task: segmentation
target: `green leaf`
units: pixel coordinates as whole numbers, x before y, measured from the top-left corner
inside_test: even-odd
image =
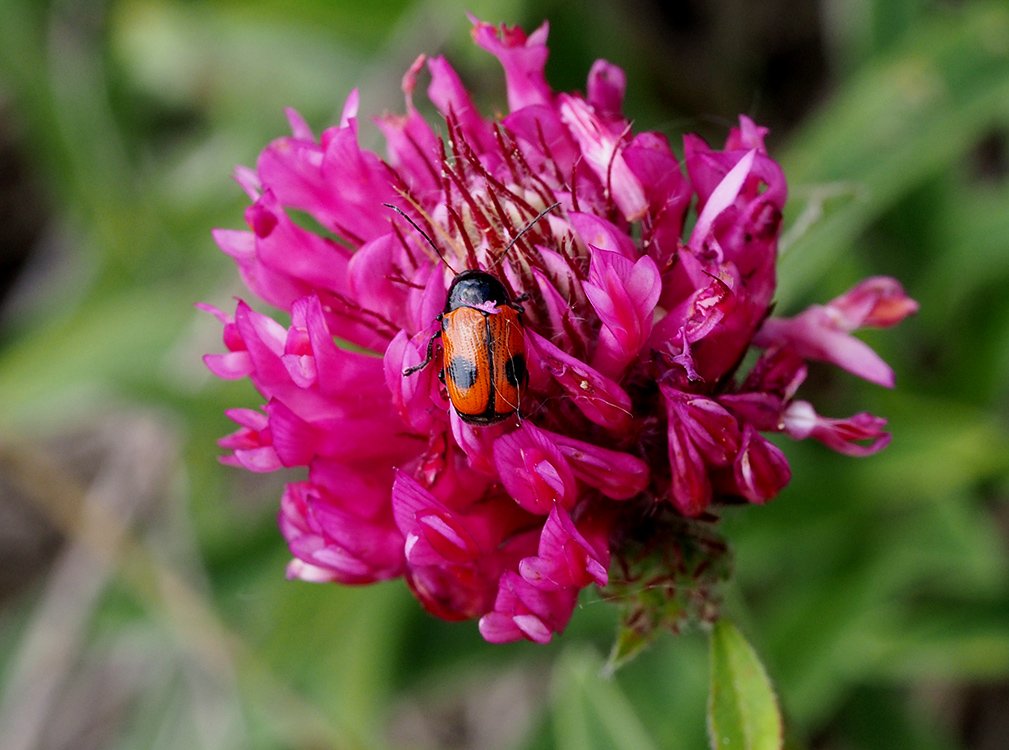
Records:
[[[708,711],[709,742],[713,750],[770,750],[783,747],[783,726],[774,690],[766,673],[755,652],[737,628],[726,620],[721,620],[713,627],[710,642],[711,676]]]

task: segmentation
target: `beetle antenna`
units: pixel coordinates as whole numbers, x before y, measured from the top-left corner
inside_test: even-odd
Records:
[[[557,202],[545,208],[530,221],[510,240],[508,244],[497,257],[491,266],[491,270],[500,263],[508,252],[524,234],[534,227],[539,221],[552,211],[560,206],[560,202]]]
[[[427,242],[434,251],[439,260],[455,275],[459,274],[447,261],[441,251],[428,234],[407,214],[397,206],[389,203],[383,203],[382,205],[393,210],[408,222]]]

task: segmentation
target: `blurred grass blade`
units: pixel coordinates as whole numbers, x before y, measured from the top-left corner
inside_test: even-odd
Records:
[[[602,662],[595,654],[583,649],[568,649],[555,666],[553,712],[556,746],[560,750],[591,750],[595,748],[619,750],[654,750],[656,746],[616,681],[602,678]]]
[[[713,750],[775,750],[783,746],[783,726],[775,694],[768,677],[755,652],[737,628],[726,620],[721,620],[714,627],[710,640],[711,680],[708,710],[709,741]]]
[[[823,277],[836,258],[877,218],[922,181],[954,164],[995,122],[1009,114],[1009,7],[1004,2],[978,3],[933,16],[928,23],[908,33],[904,42],[882,61],[864,68],[794,139],[781,160],[791,183],[800,195],[805,185],[811,202],[819,195],[810,186],[821,183],[858,184],[854,197],[822,213],[822,218],[797,237],[784,258],[777,296],[786,310],[818,278]],[[801,201],[789,207],[802,213]]]

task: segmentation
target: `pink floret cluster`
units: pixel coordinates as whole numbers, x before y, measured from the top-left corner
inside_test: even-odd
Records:
[[[790,481],[789,463],[767,433],[814,439],[842,453],[865,456],[886,446],[885,420],[863,412],[844,419],[825,418],[796,396],[811,360],[826,361],[877,384],[892,386],[892,370],[852,331],[895,324],[917,308],[893,278],[870,278],[838,298],[789,318],[770,317],[786,179],[765,148],[766,130],[743,116],[719,150],[688,134],[679,159],[664,134],[635,131],[622,111],[624,71],[600,59],[590,70],[585,94],[553,92],[545,80],[547,25],[532,32],[474,21],[473,40],[500,60],[507,82],[508,114],[492,118],[481,115],[451,64],[441,57],[419,58],[404,76],[405,112],[374,120],[387,144],[384,157],[359,147],[357,92],[347,98],[340,123],[316,137],[296,112],[288,112],[293,134],[270,143],[253,169],[239,168],[237,179],[250,198],[245,230],[217,230],[214,237],[256,297],[285,313],[286,325],[240,301],[231,313],[204,306],[222,322],[225,352],[205,356],[210,371],[225,379],[250,379],[265,401],[261,408],[228,411],[240,429],[222,440],[227,463],[257,472],[307,466],[306,479],[288,483],[280,503],[279,526],[293,556],[287,575],[309,581],[360,584],[401,577],[424,607],[442,619],[476,619],[487,641],[548,640],[567,626],[581,588],[607,585],[609,570],[622,554],[621,541],[657,508],[694,519],[729,503],[767,503]],[[492,270],[514,297],[525,295],[523,321],[530,381],[514,418],[489,426],[470,425],[456,415],[438,378],[441,358],[410,376],[402,371],[422,360],[453,275],[447,267]],[[412,95],[426,70],[427,97],[439,114],[431,123],[416,110]],[[557,207],[530,227],[537,214],[557,202]]]

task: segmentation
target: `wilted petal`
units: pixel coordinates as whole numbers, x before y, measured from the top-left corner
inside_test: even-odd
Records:
[[[670,420],[678,422],[682,427],[684,436],[688,438],[710,466],[724,466],[732,463],[740,447],[740,435],[738,422],[735,417],[713,399],[663,387],[662,391],[670,411]]]

